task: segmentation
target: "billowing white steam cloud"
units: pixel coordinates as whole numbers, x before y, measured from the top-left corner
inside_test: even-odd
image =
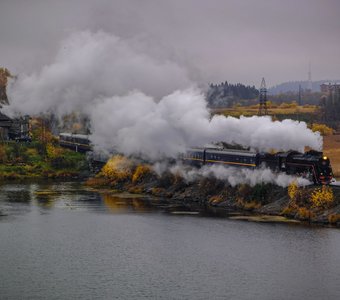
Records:
[[[294,176],[281,173],[274,173],[272,170],[264,168],[260,169],[249,169],[243,168],[227,167],[220,165],[207,165],[199,169],[186,167],[178,164],[170,168],[170,171],[174,174],[178,174],[188,182],[192,182],[202,177],[213,177],[217,179],[227,181],[231,186],[235,186],[239,184],[247,184],[251,186],[265,182],[275,184],[282,187],[286,187],[294,181],[300,186],[304,186],[312,184],[310,181],[304,178]],[[154,168],[156,172],[160,173],[164,171],[164,166],[155,164]]]
[[[138,52],[129,42],[103,32],[94,33],[88,32],[75,33],[64,42],[53,63],[46,66],[38,73],[27,76],[20,76],[10,89],[9,94],[11,104],[8,111],[32,114],[51,112],[61,115],[75,111],[87,114],[91,121],[93,144],[108,150],[115,149],[126,154],[141,154],[147,158],[156,159],[166,156],[173,156],[191,146],[201,146],[210,142],[221,141],[240,144],[261,150],[275,149],[280,150],[292,149],[302,151],[306,145],[317,150],[321,147],[321,137],[307,128],[305,123],[288,120],[281,122],[274,122],[268,117],[235,118],[220,116],[211,117],[202,93],[194,88],[187,71],[174,61],[154,58],[139,49]]]
[[[244,117],[238,118],[219,116],[210,117],[203,95],[198,90],[191,89],[182,91],[177,91],[163,98],[159,102],[139,92],[133,92],[124,97],[115,97],[102,99],[96,104],[96,109],[92,110],[91,115],[94,142],[108,149],[114,148],[126,154],[141,153],[151,158],[157,158],[163,155],[173,156],[191,146],[200,146],[215,141],[221,141],[249,146],[255,149],[267,151],[271,149],[288,150],[292,149],[302,151],[305,145],[315,149],[320,149],[321,145],[320,135],[309,130],[304,122],[299,122],[291,120],[277,121],[273,122],[270,117]]]
[[[9,89],[9,94],[11,101],[11,110],[29,114],[36,114],[42,112],[50,111],[60,114],[65,114],[76,110],[82,112],[93,109],[94,100],[100,97],[110,97],[114,95],[123,95],[133,90],[138,90],[158,98],[168,94],[177,89],[185,88],[192,84],[185,69],[175,62],[162,58],[155,58],[148,55],[148,50],[138,45],[133,41],[123,40],[113,35],[100,31],[96,33],[86,31],[74,33],[62,43],[53,63],[42,68],[40,72],[29,75],[20,74],[18,79]]]

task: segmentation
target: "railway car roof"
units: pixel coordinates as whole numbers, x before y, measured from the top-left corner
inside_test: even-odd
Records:
[[[58,135],[62,136],[73,137],[87,139],[90,137],[88,135],[80,134],[65,133],[61,133]]]
[[[217,154],[238,155],[243,156],[254,157],[258,154],[254,152],[252,152],[241,150],[236,150],[232,149],[224,150],[212,150],[208,149],[207,148],[206,153]]]

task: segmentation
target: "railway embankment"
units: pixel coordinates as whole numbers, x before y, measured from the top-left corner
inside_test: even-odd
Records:
[[[145,164],[137,164],[121,156],[116,156],[109,161],[97,176],[88,180],[86,184],[99,189],[108,189],[114,192],[126,192],[138,194],[146,194],[159,199],[166,199],[171,202],[185,206],[189,210],[198,207],[221,210],[237,214],[239,218],[261,221],[296,221],[326,225],[340,226],[340,188],[315,186],[299,187],[294,181],[289,187],[281,187],[274,184],[265,183],[253,185],[243,184],[231,185],[227,182],[211,176],[205,176],[197,177],[193,180],[189,180],[180,174],[173,171],[165,171],[161,173],[156,173],[153,167]]]

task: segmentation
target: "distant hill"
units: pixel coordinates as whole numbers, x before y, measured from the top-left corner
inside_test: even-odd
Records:
[[[273,95],[290,92],[298,92],[299,88],[299,84],[304,91],[308,88],[308,81],[292,81],[290,82],[286,82],[269,88],[268,90],[268,94]],[[312,81],[312,92],[320,92],[320,85],[325,82],[340,82],[340,80],[322,80],[318,81]]]

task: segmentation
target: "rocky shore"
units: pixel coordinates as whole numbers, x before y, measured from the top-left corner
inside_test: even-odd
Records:
[[[261,221],[287,221],[292,220],[325,225],[340,226],[340,188],[312,186],[304,187],[299,187],[293,184],[287,188],[277,186],[273,184],[259,184],[252,186],[245,184],[240,184],[233,186],[226,182],[212,177],[202,177],[190,182],[178,174],[171,172],[165,172],[160,175],[155,173],[149,165],[135,165],[124,158],[119,157],[108,163],[97,176],[88,180],[86,185],[102,189],[108,189],[114,192],[125,192],[149,195],[161,199],[166,199],[171,203],[184,206],[187,210],[200,208],[221,210],[231,213],[235,213],[239,218],[241,214],[245,219]]]

